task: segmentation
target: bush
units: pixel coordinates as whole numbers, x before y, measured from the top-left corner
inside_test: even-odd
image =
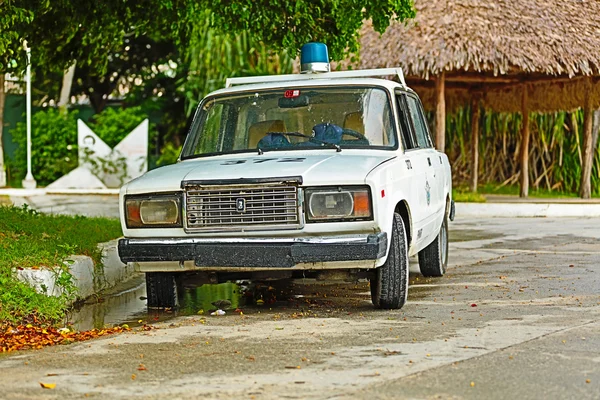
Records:
[[[171,164],[174,164],[177,160],[182,149],[182,145],[178,147],[171,143],[166,143],[162,150],[161,149],[161,154],[156,163],[158,167],[159,166],[163,166]]]
[[[48,109],[34,114],[31,121],[32,131],[32,147],[31,151],[32,171],[35,178],[40,186],[46,186],[78,166],[77,144],[77,111],[61,112],[56,109]],[[18,145],[15,155],[14,169],[12,175],[24,178],[27,170],[27,138],[26,123],[20,122],[12,132],[14,140]]]
[[[147,117],[140,107],[123,108],[117,108],[109,107],[104,109],[101,113],[94,115],[89,125],[92,130],[108,145],[113,148]],[[150,127],[148,132],[152,132],[153,129]]]

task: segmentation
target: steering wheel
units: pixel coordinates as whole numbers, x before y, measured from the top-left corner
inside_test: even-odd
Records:
[[[362,134],[354,130],[346,128],[343,128],[342,131],[342,138],[344,134],[345,135],[348,135],[354,137],[367,143],[369,143],[369,140]]]

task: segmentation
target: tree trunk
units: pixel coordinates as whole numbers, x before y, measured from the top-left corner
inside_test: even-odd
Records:
[[[0,72],[0,187],[6,186],[6,175],[4,163],[3,138],[4,119],[5,91],[5,74],[2,72]]]
[[[523,119],[522,124],[521,151],[520,149],[521,163],[521,172],[520,181],[521,185],[520,190],[520,197],[528,197],[529,181],[529,170],[528,166],[529,156],[529,141],[530,137],[529,122],[528,95],[528,87],[524,84],[522,91],[522,98],[521,111]]]
[[[592,155],[597,150],[598,142],[598,138],[600,131],[600,109],[598,109],[594,111],[593,123],[592,132],[593,143],[592,148]]]
[[[69,68],[64,71],[63,79],[59,101],[57,105],[60,108],[66,107],[69,103],[70,94],[76,66],[76,62],[74,62]]]
[[[590,90],[586,90],[584,109],[584,124],[583,128],[584,134],[582,164],[582,171],[580,187],[580,197],[588,200],[591,196],[591,174],[593,158],[593,112],[590,99]]]
[[[475,95],[471,101],[471,183],[470,188],[472,192],[477,192],[478,184],[479,155],[479,125],[480,113],[479,98]]]
[[[435,127],[436,131],[435,136],[435,144],[438,151],[445,152],[445,120],[446,116],[445,103],[445,74],[443,71],[437,78],[435,84],[436,109],[435,120]]]

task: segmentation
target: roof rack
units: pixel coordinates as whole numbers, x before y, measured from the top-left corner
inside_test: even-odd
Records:
[[[354,70],[319,73],[296,74],[257,76],[233,78],[227,78],[225,87],[228,88],[235,85],[280,82],[286,82],[302,80],[323,79],[357,78],[384,76],[394,75],[398,76],[400,83],[406,87],[406,85],[402,68],[389,68],[362,70]]]

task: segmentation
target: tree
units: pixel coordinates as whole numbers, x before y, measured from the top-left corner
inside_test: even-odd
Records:
[[[382,33],[393,19],[401,21],[414,16],[413,0],[239,0],[233,2],[229,0],[112,0],[90,1],[52,0],[0,0],[0,75],[12,69],[21,72],[27,64],[22,41],[27,40],[32,49],[36,65],[44,71],[63,72],[75,62],[82,73],[89,77],[106,77],[92,82],[81,82],[84,86],[93,87],[92,83],[101,85],[100,90],[87,93],[95,107],[102,108],[107,95],[115,87],[114,71],[110,71],[111,56],[126,47],[125,41],[146,37],[160,37],[173,46],[178,54],[185,55],[193,44],[202,42],[201,34],[208,14],[208,25],[216,34],[243,34],[250,43],[260,43],[270,49],[285,52],[294,59],[303,44],[310,41],[320,41],[328,44],[332,59],[341,60],[347,53],[357,53],[359,30],[365,19],[372,19],[374,28]],[[240,70],[233,68],[233,74]],[[0,88],[0,98],[4,94]],[[177,70],[185,72],[185,68]]]
[[[261,41],[273,49],[286,50],[294,56],[302,44],[311,41],[321,41],[329,44],[332,58],[339,60],[346,54],[357,50],[359,29],[365,19],[371,19],[376,30],[383,32],[392,20],[404,20],[414,16],[412,0],[299,0],[295,1],[247,0],[132,0],[75,1],[67,0],[5,0],[0,5],[0,72],[4,72],[14,60],[21,69],[25,64],[25,56],[21,50],[23,40],[27,40],[36,51],[38,62],[62,71],[76,60],[78,65],[88,65],[102,71],[106,68],[110,51],[122,45],[125,37],[137,36],[144,33],[157,33],[162,36],[171,37],[176,45],[185,47],[192,38],[198,18],[207,10],[211,12],[210,27],[226,33],[247,32],[253,40]]]

